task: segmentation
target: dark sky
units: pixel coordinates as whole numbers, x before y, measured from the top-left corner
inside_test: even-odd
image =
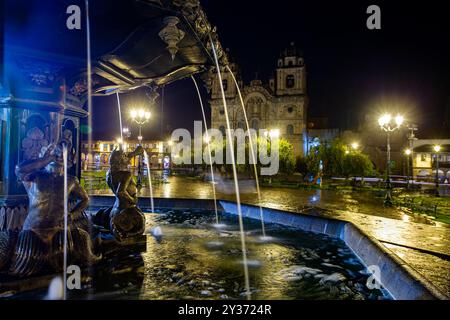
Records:
[[[273,70],[280,52],[293,40],[304,55],[307,69],[308,93],[310,101],[309,112],[311,116],[327,116],[332,126],[350,128],[357,126],[365,114],[375,114],[384,110],[399,111],[422,127],[439,127],[450,115],[445,120],[444,113],[450,106],[450,20],[442,1],[415,2],[402,0],[390,1],[305,1],[287,0],[269,1],[247,0],[202,0],[202,4],[211,23],[217,26],[222,45],[227,48],[240,65],[247,83],[258,73],[260,78],[267,79]],[[165,87],[164,103],[164,123],[172,129],[180,127],[192,128],[194,120],[201,120],[201,114],[194,88],[189,79]],[[115,102],[115,97],[95,98],[94,121],[96,125],[95,136],[109,138],[116,127],[115,119],[102,120],[107,105]],[[369,4],[379,4],[382,14],[382,30],[367,30],[366,25],[366,10]],[[153,107],[154,118],[145,134],[155,136],[160,130],[161,105]],[[134,92],[123,97],[124,103],[129,99],[140,92]]]

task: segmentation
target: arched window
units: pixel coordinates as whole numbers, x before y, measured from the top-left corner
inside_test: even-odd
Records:
[[[227,79],[223,79],[222,81],[222,85],[225,92],[227,91],[228,87],[228,81]]]
[[[288,135],[293,135],[294,133],[294,126],[292,125],[288,125],[286,131]]]
[[[244,129],[244,123],[241,121],[240,120],[237,124],[237,128]]]
[[[253,119],[255,120],[252,120],[251,127],[255,130],[259,130],[259,121],[257,119]]]
[[[286,78],[286,88],[294,88],[295,86],[295,79],[294,75],[287,75]]]

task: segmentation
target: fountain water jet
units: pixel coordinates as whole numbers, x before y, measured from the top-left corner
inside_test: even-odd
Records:
[[[257,190],[261,224],[262,232],[263,235],[261,239],[265,240],[269,240],[271,238],[266,236],[264,220],[262,207],[261,202],[261,195],[258,176],[256,159],[255,154],[252,135],[250,132],[250,128],[245,106],[239,86],[234,74],[229,66],[227,64],[226,68],[231,75],[236,87],[242,108],[243,113],[246,124],[247,130],[249,134],[249,139],[250,151],[252,158],[254,170],[255,180]]]
[[[64,291],[65,293],[64,286],[64,282],[62,278],[58,276],[54,278],[50,282],[47,294],[44,299],[47,300],[60,300],[65,297],[64,296]]]
[[[119,93],[117,90],[116,94],[118,110],[119,117],[120,133],[121,144],[122,150],[124,145],[123,136],[123,129],[122,120],[121,105],[120,100]]]
[[[91,144],[92,140],[92,74],[91,51],[90,31],[89,8],[89,1],[85,0],[85,4],[86,26],[86,43],[87,65],[87,100],[88,122],[88,150],[90,154],[92,150]]]
[[[67,300],[67,278],[66,274],[67,270],[67,257],[68,235],[68,193],[67,170],[68,166],[67,157],[67,146],[64,142],[63,147],[63,155],[64,177],[64,232],[64,236],[63,267],[63,300]]]
[[[214,205],[216,222],[215,227],[220,228],[224,226],[220,224],[219,225],[219,220],[217,206],[216,192],[215,185],[214,171],[213,167],[211,151],[210,144],[210,138],[207,125],[203,102],[198,85],[194,77],[195,76],[191,76],[197,92],[202,112],[203,120],[205,128],[205,132],[209,159],[210,165],[211,176],[214,201]]]
[[[88,154],[92,154],[92,92],[92,73],[91,50],[91,38],[90,29],[89,6],[89,0],[85,0],[85,6],[86,28],[86,45],[87,67],[87,108],[88,114],[87,118],[88,126],[87,130],[88,146]],[[94,271],[91,264],[91,263],[89,263],[88,273],[92,276]],[[92,184],[89,184],[90,193],[92,194],[93,188]],[[88,292],[88,296],[91,296],[92,291],[91,288]],[[90,230],[91,235],[93,230]],[[63,289],[66,290],[66,287]]]
[[[153,195],[152,180],[151,175],[149,158],[147,153],[144,149],[144,156],[147,168],[148,178],[149,183],[149,187],[151,206],[151,212],[154,213],[154,202]]]
[[[246,294],[247,299],[250,300],[251,296],[249,280],[249,275],[247,261],[247,253],[245,239],[244,229],[241,206],[239,188],[237,172],[236,168],[235,157],[233,149],[230,151],[231,157],[233,173],[236,196],[236,200],[241,240],[242,253],[243,261],[245,282]],[[231,146],[233,145],[230,122],[228,112],[226,98],[221,75],[220,67],[215,46],[214,42],[212,39],[211,34],[209,37],[211,45],[220,86],[222,99],[223,100],[227,129],[227,134],[228,140]]]

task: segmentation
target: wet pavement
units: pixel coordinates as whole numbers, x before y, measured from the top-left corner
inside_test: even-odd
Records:
[[[354,192],[347,190],[312,190],[285,188],[261,188],[261,205],[269,208],[320,215],[352,222],[364,231],[382,242],[445,293],[450,297],[450,225],[437,222],[422,216],[412,214],[398,208],[383,206],[383,198],[374,196],[371,192]],[[155,197],[176,198],[213,199],[212,184],[197,179],[172,176],[167,183],[154,185],[153,193]],[[241,190],[241,202],[251,204],[258,204],[258,196],[250,184],[243,182]],[[217,185],[217,198],[227,200],[235,200],[234,194],[221,192],[231,190],[230,186],[220,181]],[[145,188],[141,190],[141,196],[148,196],[149,192]]]

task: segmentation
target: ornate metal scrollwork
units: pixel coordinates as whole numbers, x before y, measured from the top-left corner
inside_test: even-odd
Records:
[[[182,8],[181,9],[182,14],[190,21],[193,22],[196,18],[198,14],[199,10],[200,4],[199,0],[173,0],[173,5],[178,8]]]
[[[178,45],[180,41],[185,37],[185,33],[176,26],[181,21],[177,17],[173,16],[169,16],[163,20],[166,25],[166,27],[162,29],[159,33],[160,38],[167,44],[167,49],[171,55],[172,59],[173,60],[179,50]]]

